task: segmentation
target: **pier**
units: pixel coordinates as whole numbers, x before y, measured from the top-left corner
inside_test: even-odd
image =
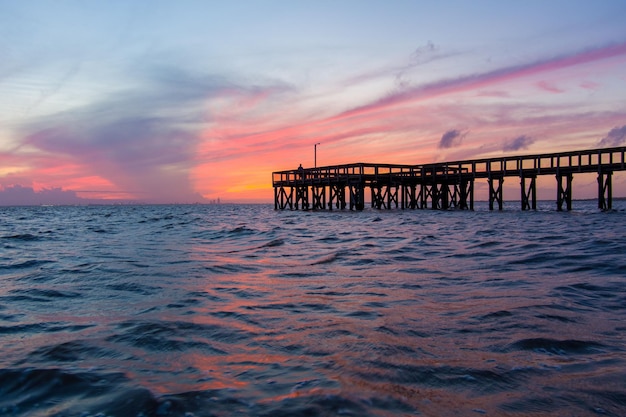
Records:
[[[521,210],[536,210],[536,177],[548,175],[555,176],[557,186],[556,205],[558,211],[572,209],[572,182],[575,174],[586,173],[597,173],[598,189],[598,209],[612,210],[612,176],[614,172],[626,170],[625,157],[626,147],[614,147],[557,153],[504,157],[414,165],[359,163],[272,172],[275,210],[308,210],[363,210],[365,206],[365,195],[368,188],[371,198],[371,207],[379,209],[451,209],[474,210],[474,184],[476,180],[486,180],[489,188],[489,210],[503,210],[503,182],[506,177],[518,177],[520,181]]]

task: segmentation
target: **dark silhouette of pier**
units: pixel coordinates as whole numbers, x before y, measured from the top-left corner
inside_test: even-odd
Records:
[[[451,209],[474,210],[474,184],[476,179],[486,179],[489,185],[489,210],[503,209],[503,183],[505,177],[520,177],[521,210],[536,210],[536,177],[543,175],[554,175],[557,182],[556,210],[572,210],[572,182],[575,173],[597,173],[598,187],[598,208],[609,211],[612,207],[612,172],[626,170],[625,157],[626,147],[607,148],[534,155],[515,156],[414,165],[359,163],[311,168],[302,168],[272,173],[275,209],[329,210],[338,209],[363,210],[365,206],[365,190],[369,188],[371,195],[371,206],[378,209]]]

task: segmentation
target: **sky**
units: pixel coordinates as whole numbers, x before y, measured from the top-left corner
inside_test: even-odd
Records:
[[[626,0],[424,1],[389,0],[241,1],[0,0],[0,204],[54,204],[107,201],[162,203],[229,202],[273,202],[271,172],[313,166],[315,155],[319,166],[361,162],[415,164],[626,145]],[[626,197],[626,177],[615,174],[613,195]],[[595,178],[589,177],[577,197],[594,198]]]

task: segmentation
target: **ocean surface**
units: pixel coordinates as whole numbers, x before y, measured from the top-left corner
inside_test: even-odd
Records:
[[[415,416],[626,416],[626,201],[614,201],[615,212],[599,212],[593,201],[575,201],[572,212],[556,212],[554,202],[542,203],[538,211],[522,212],[514,202],[498,213],[480,205],[475,212],[416,210],[319,212],[275,211],[271,205],[226,205],[38,207],[0,207],[0,416]]]

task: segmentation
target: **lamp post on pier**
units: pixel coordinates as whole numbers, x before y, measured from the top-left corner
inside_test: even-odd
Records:
[[[320,145],[320,143],[315,143],[314,146],[314,167],[315,169],[317,165],[316,160],[316,150],[318,145]]]

